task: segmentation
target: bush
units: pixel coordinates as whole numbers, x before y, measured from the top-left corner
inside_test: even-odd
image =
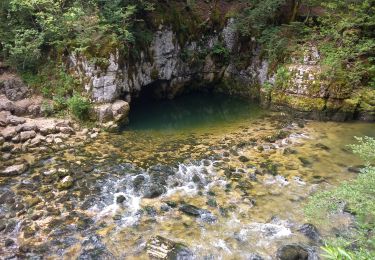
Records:
[[[359,143],[355,145],[351,145],[354,153],[359,154],[361,158],[365,160],[367,167],[362,170],[360,175],[354,180],[350,182],[345,182],[338,187],[330,191],[325,191],[319,192],[310,198],[309,202],[305,209],[305,212],[310,221],[323,222],[330,214],[342,209],[343,202],[346,209],[356,217],[356,231],[351,234],[344,237],[338,235],[332,238],[328,238],[326,246],[321,248],[326,252],[325,258],[330,259],[375,259],[375,238],[374,234],[375,228],[375,203],[374,199],[375,193],[374,189],[375,185],[375,168],[369,164],[374,159],[375,153],[375,139],[370,137],[363,138],[357,138]]]
[[[74,116],[80,120],[85,120],[89,118],[89,114],[91,107],[91,105],[88,99],[77,94],[76,94],[69,98],[67,102],[69,110]]]
[[[211,54],[215,57],[220,60],[220,62],[224,63],[224,64],[228,62],[230,54],[229,50],[225,47],[223,43],[219,42],[212,47]]]

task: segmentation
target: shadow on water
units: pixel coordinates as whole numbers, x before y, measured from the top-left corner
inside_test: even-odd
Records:
[[[141,99],[135,101],[132,105],[130,115],[130,124],[122,130],[146,130],[169,131],[173,131],[190,130],[204,127],[207,128],[217,126],[223,124],[229,124],[242,119],[256,118],[262,115],[263,111],[258,104],[242,99],[226,96],[228,95],[209,93],[198,93],[196,92],[183,95],[171,100],[163,100]]]

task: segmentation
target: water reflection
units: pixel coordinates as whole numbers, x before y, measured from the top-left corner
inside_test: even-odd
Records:
[[[130,113],[130,125],[125,129],[134,130],[159,130],[164,131],[183,130],[187,130],[199,127],[210,127],[225,123],[229,123],[248,118],[256,118],[263,114],[262,109],[257,104],[241,99],[229,97],[223,94],[201,93],[191,93],[178,97],[173,100],[148,100],[135,102]]]

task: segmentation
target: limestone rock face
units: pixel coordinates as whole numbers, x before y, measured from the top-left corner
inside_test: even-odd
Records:
[[[90,94],[92,100],[98,103],[110,103],[120,99],[128,101],[143,89],[155,89],[156,95],[168,98],[172,98],[192,82],[201,82],[208,83],[218,81],[223,77],[236,78],[238,84],[245,86],[242,92],[248,92],[252,86],[247,84],[258,82],[259,67],[263,66],[259,58],[254,58],[246,68],[238,68],[234,59],[226,60],[222,57],[214,57],[213,50],[217,44],[223,45],[229,53],[238,53],[238,34],[234,27],[234,20],[230,19],[222,31],[215,32],[209,35],[202,35],[200,39],[180,44],[176,34],[170,27],[162,26],[153,34],[153,39],[147,50],[141,50],[137,60],[131,62],[116,51],[108,57],[108,66],[104,68],[96,65],[87,60],[83,55],[70,56],[70,64],[72,68],[84,84],[85,88]],[[108,114],[107,109],[103,105],[101,114]],[[253,56],[258,56],[258,52]]]
[[[325,78],[318,49],[313,45],[302,46],[305,50],[302,57],[292,57],[292,63],[285,66],[285,70],[281,73],[283,76],[276,75],[267,80],[273,85],[272,90],[268,92],[264,89],[261,90],[262,103],[270,106],[275,109],[291,109],[298,115],[305,117],[322,120],[333,120],[342,121],[356,119],[371,121],[375,120],[375,108],[373,100],[371,97],[375,97],[375,90],[360,88],[355,89],[339,85],[339,83],[329,81]]]

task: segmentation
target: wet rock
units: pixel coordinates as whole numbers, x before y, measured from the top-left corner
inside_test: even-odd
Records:
[[[31,226],[26,226],[22,229],[24,237],[25,238],[29,238],[33,236],[33,234],[34,236],[36,232],[35,228],[34,228]]]
[[[5,240],[4,245],[6,247],[10,247],[14,245],[15,243],[13,240],[8,238],[8,239]]]
[[[289,136],[290,133],[286,131],[282,130],[281,130],[276,133],[270,136],[265,137],[264,140],[268,142],[273,143],[280,139],[283,139]]]
[[[304,167],[305,166],[306,167],[311,165],[313,163],[311,161],[304,157],[299,157],[298,159],[300,160]]]
[[[122,195],[120,195],[116,197],[116,203],[119,204],[123,203],[126,199],[126,197]]]
[[[84,216],[80,217],[79,219],[76,223],[78,229],[81,230],[85,230],[89,228],[94,224],[94,220],[88,217]]]
[[[10,233],[14,230],[17,225],[17,222],[13,220],[11,220],[7,225],[4,231],[4,233]]]
[[[59,183],[58,185],[58,189],[63,190],[64,190],[68,189],[72,187],[74,183],[74,179],[70,176],[65,176]]]
[[[201,177],[200,179],[199,175],[195,174],[194,175],[192,178],[192,180],[193,182],[198,184],[201,183]]]
[[[297,154],[298,153],[297,150],[293,149],[289,147],[288,147],[284,149],[283,154],[286,155],[293,154]]]
[[[186,260],[193,259],[194,256],[192,252],[189,248],[184,245],[180,243],[177,243],[173,241],[160,236],[155,236],[150,239],[147,243],[146,248],[148,254],[151,258],[162,259],[182,259]]]
[[[278,260],[317,260],[318,258],[314,251],[304,246],[293,244],[289,245],[286,245],[279,248],[276,254]]]
[[[178,209],[182,212],[186,214],[191,216],[198,217],[202,214],[202,209],[199,208],[192,205],[186,204],[184,205],[183,205]]]
[[[165,212],[166,212],[170,211],[171,207],[166,204],[162,204],[160,207],[160,211]]]
[[[263,162],[259,165],[263,168],[263,173],[265,174],[269,174],[275,176],[278,174],[278,165],[269,160],[265,161],[267,162]]]
[[[20,141],[24,142],[25,141],[29,139],[34,138],[36,136],[36,132],[32,130],[31,131],[27,131],[23,132],[20,133]]]
[[[239,161],[245,163],[251,160],[245,156],[240,156],[239,159]]]
[[[197,217],[199,217],[201,220],[205,222],[212,223],[216,221],[216,217],[210,212],[206,210],[198,208],[198,207],[191,205],[187,204],[180,206],[179,211],[180,211],[190,216]]]
[[[31,208],[40,203],[41,201],[41,199],[37,197],[28,197],[24,199],[25,202],[27,206],[27,208]]]
[[[15,196],[14,192],[10,191],[6,191],[0,195],[0,205],[1,205],[6,203],[11,204],[15,202],[14,198]]]
[[[6,227],[5,221],[1,220],[0,221],[0,232],[4,230]]]
[[[143,175],[140,175],[136,176],[133,180],[133,185],[135,190],[139,190],[141,186],[145,181],[145,177]]]
[[[320,235],[318,230],[314,225],[307,223],[305,224],[304,224],[297,230],[300,232],[310,239],[316,242],[319,242],[321,240]]]
[[[250,260],[263,260],[265,259],[260,256],[256,254],[251,254],[245,259]]]
[[[152,184],[143,187],[143,197],[148,198],[154,198],[158,197],[164,193],[166,192],[166,188],[162,185],[158,184]]]
[[[176,208],[177,207],[177,203],[173,201],[166,201],[166,203],[169,207],[174,208]]]
[[[331,149],[327,146],[321,143],[317,143],[316,145],[315,143],[315,147],[316,147],[323,150],[328,151]]]
[[[351,166],[347,168],[348,171],[354,173],[360,173],[361,171],[365,166],[363,165],[354,165],[356,166]]]
[[[211,207],[215,207],[216,208],[217,207],[217,203],[215,199],[211,198],[207,200],[206,204]]]
[[[28,164],[24,163],[24,164],[13,165],[8,167],[0,173],[0,176],[14,176],[19,175],[25,172],[28,168]]]
[[[98,246],[93,246],[93,248],[89,248],[81,250],[83,251],[78,258],[80,260],[84,260],[103,259],[115,259],[115,258],[108,250],[103,247],[105,246],[96,247]]]
[[[53,140],[55,144],[59,144],[63,143],[63,140],[61,138],[57,137],[55,138],[53,139],[55,140]]]

